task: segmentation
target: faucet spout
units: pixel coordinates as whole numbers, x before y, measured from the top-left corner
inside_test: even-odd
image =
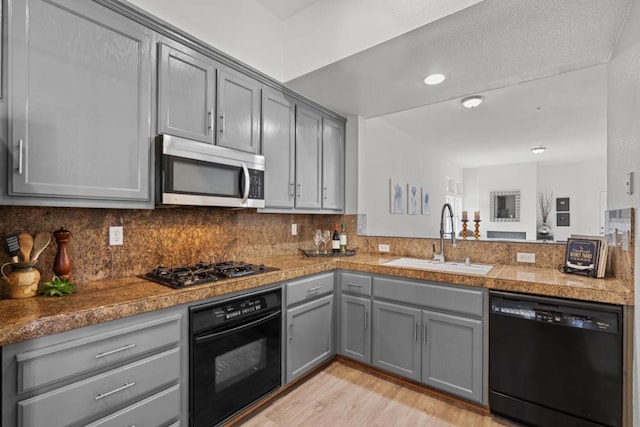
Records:
[[[453,208],[449,203],[445,203],[442,208],[441,212],[440,225],[440,254],[434,254],[434,259],[440,262],[445,262],[444,245],[444,235],[446,234],[450,234],[451,238],[452,247],[456,247]],[[447,233],[444,231],[445,217],[445,212],[447,209],[449,212],[449,219],[451,228],[451,232]]]

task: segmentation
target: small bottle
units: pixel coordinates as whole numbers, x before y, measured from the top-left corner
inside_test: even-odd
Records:
[[[332,252],[335,253],[339,253],[340,251],[340,237],[338,229],[338,224],[334,224],[334,230],[332,238]]]
[[[344,223],[341,223],[341,231],[339,236],[340,242],[340,251],[341,255],[346,253],[347,245],[347,234],[344,227]]]

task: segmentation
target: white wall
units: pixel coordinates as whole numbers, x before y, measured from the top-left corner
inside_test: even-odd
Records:
[[[375,118],[361,121],[358,155],[359,160],[358,183],[358,213],[365,214],[367,223],[366,234],[378,236],[423,237],[435,237],[439,236],[440,211],[445,199],[448,177],[462,183],[462,171],[440,158],[437,152],[428,149],[418,141],[413,140],[383,119]],[[430,195],[431,213],[427,215],[411,215],[405,214],[390,214],[390,178],[404,184],[415,183],[427,189]]]
[[[538,166],[537,175],[537,182],[538,192],[553,192],[552,210],[549,216],[549,223],[552,227],[555,240],[565,240],[572,234],[579,234],[596,235],[600,234],[602,212],[606,210],[606,206],[600,207],[600,191],[606,191],[607,177],[606,158],[600,158],[582,162],[553,165],[544,165]],[[570,227],[556,227],[556,204],[555,199],[560,197],[568,197],[570,201]],[[538,208],[538,223],[541,223],[541,216]]]
[[[608,166],[607,178],[608,188],[608,209],[616,209],[632,207],[636,209],[635,242],[640,242],[640,229],[637,219],[640,207],[640,135],[640,3],[632,2],[631,10],[609,64],[608,93],[608,150],[607,154]],[[634,335],[634,395],[632,400],[634,408],[634,426],[640,427],[640,314],[638,309],[640,305],[640,294],[638,286],[640,282],[640,251],[636,246],[635,255],[635,305],[636,309]],[[625,184],[626,172],[634,171],[636,175],[636,188],[634,194],[628,196]]]
[[[487,230],[498,231],[526,232],[527,239],[535,239],[536,221],[535,211],[536,189],[536,163],[521,163],[523,164],[503,165],[463,170],[464,187],[463,209],[471,212],[480,211],[481,221],[480,225],[481,237],[486,237]],[[520,191],[520,222],[496,222],[490,221],[490,194],[494,191]]]
[[[129,0],[132,4],[181,29],[222,51],[279,81],[283,81],[284,59],[283,55],[284,37],[284,23],[278,18],[254,0],[213,1],[209,0],[191,0],[184,2],[169,0]]]

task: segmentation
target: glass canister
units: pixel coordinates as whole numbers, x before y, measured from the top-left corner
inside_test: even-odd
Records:
[[[39,271],[35,267],[35,263],[23,262],[16,263],[5,263],[0,269],[3,279],[7,285],[8,294],[9,298],[26,298],[36,296],[39,282],[41,276]]]

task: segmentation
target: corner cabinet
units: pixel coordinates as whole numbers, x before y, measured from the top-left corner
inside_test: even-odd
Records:
[[[309,371],[334,355],[334,272],[307,277],[287,283],[286,298],[287,303],[286,320],[286,382],[288,383]]]
[[[78,206],[100,206],[90,201],[111,201],[105,206],[152,207],[150,185],[152,80],[151,75],[153,32],[134,22],[96,3],[77,0],[15,0],[9,9],[8,50],[10,96],[9,101],[9,195],[24,198],[16,203],[33,204],[46,204],[44,197],[54,201],[50,205]]]
[[[186,382],[188,365],[187,349],[183,342],[186,331],[186,309],[173,308],[117,320],[7,346],[2,349],[2,425],[24,427],[81,425],[98,426],[127,425],[177,425],[188,422],[188,399]]]
[[[263,134],[263,151],[267,164],[265,180],[266,210],[285,212],[318,213],[339,213],[344,211],[345,128],[343,122],[331,118],[309,105],[294,102],[281,93],[266,89],[263,98],[262,130]]]

